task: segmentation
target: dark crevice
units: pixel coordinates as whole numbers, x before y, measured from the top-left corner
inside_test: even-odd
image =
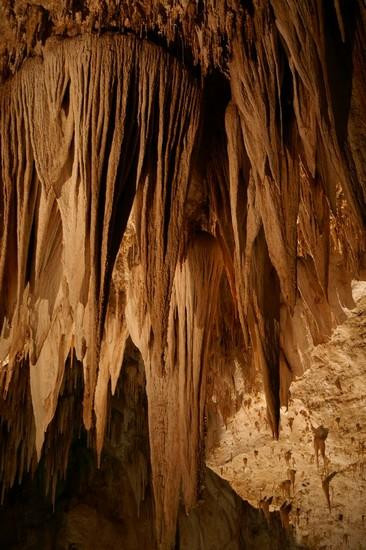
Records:
[[[72,81],[68,80],[65,89],[61,104],[61,108],[63,111],[67,119],[69,113],[70,105],[70,88],[71,82]]]
[[[323,4],[324,14],[324,22],[325,48],[327,75],[330,87],[331,99],[336,131],[339,144],[342,148],[347,135],[347,125],[348,121],[352,90],[352,76],[353,70],[352,57],[355,29],[359,16],[357,2],[346,0],[339,0],[340,8],[345,30],[345,43],[342,39],[333,0],[324,0]]]

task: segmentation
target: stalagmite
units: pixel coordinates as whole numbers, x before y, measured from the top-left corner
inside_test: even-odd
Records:
[[[296,470],[294,469],[289,469],[287,473],[288,473],[289,479],[291,480],[293,495],[295,492],[295,486]]]
[[[311,424],[311,426],[313,433],[313,439],[315,455],[316,459],[317,467],[319,466],[319,451],[322,457],[325,466],[325,442],[328,436],[329,430],[322,425],[315,429]]]

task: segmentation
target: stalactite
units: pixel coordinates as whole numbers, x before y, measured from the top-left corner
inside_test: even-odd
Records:
[[[284,2],[273,0],[272,4],[276,18],[276,25],[287,46],[291,70],[294,82],[294,108],[300,135],[303,144],[306,163],[313,177],[319,174],[327,196],[333,209],[335,208],[336,192],[336,180],[340,182],[356,218],[360,221],[365,215],[365,195],[359,172],[355,178],[347,168],[348,160],[352,155],[349,147],[347,122],[349,106],[359,103],[360,97],[359,83],[363,78],[363,70],[349,73],[352,62],[352,40],[361,32],[362,24],[357,15],[358,9],[357,2],[347,7],[347,28],[345,32],[345,41],[342,42],[341,36],[331,38],[327,32],[335,13],[331,1],[327,8],[313,0],[304,6],[288,1]],[[360,54],[359,45],[356,38],[354,55],[360,60],[364,53]],[[358,166],[359,154],[354,148],[355,160]],[[358,132],[358,124],[349,126]],[[342,92],[337,88],[342,80]],[[345,155],[345,148],[350,154]],[[313,29],[309,34],[307,29]]]
[[[353,166],[356,161],[349,156],[346,160],[339,138],[340,118],[346,115],[334,112],[335,91],[329,73],[325,68],[331,54],[326,48],[323,36],[324,14],[319,13],[316,25],[309,22],[320,9],[318,5],[312,9],[288,3],[288,9],[280,2],[273,2],[273,8],[266,3],[254,2],[252,11],[245,14],[243,28],[239,27],[232,40],[232,56],[229,64],[232,101],[227,110],[226,125],[230,174],[231,214],[233,224],[235,277],[238,306],[241,318],[249,319],[247,296],[251,289],[249,273],[252,248],[262,220],[269,257],[278,277],[281,291],[280,336],[280,365],[271,367],[280,371],[281,402],[286,405],[289,385],[294,376],[302,373],[308,367],[307,349],[327,339],[335,326],[344,319],[344,307],[352,307],[349,291],[352,274],[360,270],[360,260],[364,254],[365,238],[359,214],[364,209],[356,205],[352,196],[362,203],[361,181]],[[351,238],[340,236],[334,220],[340,220],[345,207],[349,213],[347,219],[352,220]],[[360,101],[359,81],[361,72],[352,76],[351,104]],[[349,25],[343,55],[349,55],[353,31]],[[348,241],[351,245],[339,255],[342,244]],[[347,16],[348,26],[355,15],[352,10]],[[333,167],[338,178],[337,184],[332,182]],[[306,55],[296,44],[306,44]],[[326,100],[329,106],[329,117],[323,108]],[[341,233],[348,222],[341,222],[339,226]],[[249,156],[251,170],[244,168]],[[318,47],[321,55],[320,63],[315,52]],[[329,145],[327,152],[315,152]],[[358,214],[349,212],[354,208],[358,209]],[[315,30],[308,36],[308,27]],[[356,37],[360,29],[356,24]]]
[[[296,224],[299,196],[298,165],[296,157],[297,149],[297,133],[296,124],[291,114],[291,81],[288,74],[287,60],[280,43],[277,31],[271,20],[271,11],[268,5],[261,6],[257,3],[254,18],[248,18],[244,28],[245,36],[239,35],[233,42],[233,55],[229,66],[231,74],[237,77],[230,79],[233,98],[239,112],[245,145],[251,164],[255,185],[255,190],[260,206],[260,213],[263,224],[270,257],[279,277],[283,298],[292,310],[296,300],[296,259],[297,237]]]
[[[6,396],[2,395],[0,399],[1,421],[0,471],[1,489],[1,502],[4,503],[4,497],[8,489],[10,489],[16,480],[20,483],[25,475],[34,469],[35,456],[34,447],[35,426],[32,411],[32,403],[29,388],[29,366],[26,359],[22,359],[17,361],[13,368],[13,375],[8,387]],[[21,460],[15,460],[13,459],[21,455]],[[6,374],[2,369],[2,375]],[[22,410],[22,414],[18,413]]]
[[[364,12],[360,3],[275,0],[136,3],[128,0],[119,6],[92,0],[71,4],[68,17],[57,7],[40,6],[27,7],[18,23],[11,3],[0,9],[0,32],[7,27],[10,47],[0,51],[0,166],[0,414],[4,443],[0,448],[0,477],[3,493],[28,471],[34,472],[41,455],[45,463],[48,492],[55,495],[57,481],[66,471],[72,433],[69,426],[77,404],[65,394],[80,394],[79,368],[83,370],[83,421],[100,462],[110,419],[109,393],[115,394],[129,335],[141,353],[146,372],[152,480],[158,541],[162,549],[169,549],[175,537],[180,496],[188,513],[200,498],[207,426],[211,413],[225,422],[245,402],[243,394],[256,385],[257,372],[261,372],[270,429],[275,438],[279,437],[281,405],[289,406],[289,385],[310,366],[312,346],[324,343],[353,306],[351,279],[365,277],[366,247]],[[145,494],[149,467],[136,449],[136,461],[128,472],[138,508]],[[138,402],[137,367],[133,360],[124,364],[129,368],[128,396]],[[294,490],[295,470],[290,469],[284,499]],[[282,523],[288,528],[291,504],[281,506]],[[318,433],[316,451],[325,452],[325,436]],[[260,500],[267,518],[271,499]]]
[[[36,348],[32,354],[31,378],[37,430],[37,449],[41,448],[44,432],[54,412],[63,368],[74,335],[77,357],[84,360],[85,370],[84,420],[87,426],[91,426],[91,411],[108,296],[110,275],[127,220],[135,189],[140,186],[147,192],[148,184],[139,178],[155,180],[153,171],[158,170],[158,178],[175,177],[180,194],[184,199],[184,184],[179,179],[176,165],[172,174],[166,174],[168,156],[172,154],[181,159],[181,151],[172,148],[181,147],[186,136],[182,130],[178,136],[171,134],[178,110],[191,109],[190,96],[183,89],[179,100],[177,92],[181,74],[176,63],[163,63],[167,57],[154,47],[149,48],[129,38],[106,39],[101,42],[95,39],[79,39],[80,56],[72,56],[69,52],[73,46],[67,43],[50,46],[44,65],[32,61],[25,71],[8,83],[2,94],[2,151],[5,200],[4,217],[14,222],[5,225],[8,234],[2,241],[3,280],[15,282],[8,291],[3,327],[12,319],[12,344],[24,350],[24,343],[16,342],[17,322],[27,281],[32,287],[32,302],[42,305],[42,315],[36,305],[24,304],[30,315],[38,315],[45,327],[29,322]],[[41,300],[46,287],[37,278],[37,268],[52,271],[45,263],[52,253],[41,248],[51,211],[55,213],[62,230],[62,271],[54,281],[54,305]],[[164,146],[164,152],[157,145],[158,167],[154,166],[155,156],[145,145],[155,136],[152,116],[158,117],[154,83],[160,81],[160,146]],[[11,178],[13,153],[8,148],[17,142],[23,163],[16,163],[18,186],[15,191]],[[42,217],[33,216],[34,208],[28,211],[30,191],[35,197],[38,191]],[[166,90],[162,74],[168,75],[170,66],[176,73],[175,90]],[[168,96],[177,100],[169,116],[163,111]],[[49,368],[50,358],[60,356],[50,377]],[[5,130],[11,114],[12,140]],[[10,210],[16,203],[18,210],[15,220],[11,215]],[[26,273],[26,266],[33,258],[35,262],[30,273]],[[18,259],[7,257],[13,249],[18,250]],[[89,209],[90,217],[80,216],[80,212]],[[168,190],[165,182],[161,206]],[[12,269],[17,275],[16,279],[7,275]],[[52,241],[47,244],[51,249],[58,248]],[[5,108],[4,104],[11,97],[12,104]],[[101,94],[102,89],[112,92],[107,96]],[[25,323],[21,320],[19,330],[24,330]],[[187,80],[187,90],[194,90]],[[17,232],[16,219],[22,230]],[[139,90],[139,101],[133,94]],[[11,238],[18,239],[13,247]],[[47,379],[47,387],[41,387]],[[34,241],[38,248],[33,251]]]
[[[331,480],[333,479],[338,472],[335,471],[325,477],[322,481],[322,487],[327,503],[329,511],[330,513],[331,511],[331,504],[329,488]]]
[[[181,70],[176,62],[167,64],[157,77],[146,81],[146,87],[142,89],[141,102],[148,111],[154,110],[154,119],[149,120],[149,124],[142,124],[143,129],[152,145],[144,165],[139,166],[141,173],[141,182],[137,193],[135,207],[139,214],[135,219],[139,250],[139,258],[144,271],[145,301],[147,305],[151,322],[151,330],[149,341],[155,367],[163,371],[163,355],[167,332],[170,301],[176,264],[183,243],[181,237],[184,218],[184,205],[187,194],[191,165],[191,156],[198,124],[199,108],[199,94],[189,78],[181,80]],[[154,93],[151,107],[147,103],[147,98],[152,89]],[[145,146],[140,144],[142,151]]]
[[[142,352],[146,368],[152,470],[158,539],[162,548],[168,548],[174,537],[180,491],[182,491],[187,511],[195,504],[200,493],[201,475],[204,453],[204,417],[206,402],[207,361],[212,325],[215,315],[220,279],[223,266],[221,248],[215,239],[206,232],[193,236],[185,256],[177,265],[174,282],[169,318],[168,335],[163,373],[159,367],[160,363],[154,364],[154,354],[149,347],[150,327],[150,316],[139,316],[138,294],[143,283],[143,275],[138,267],[131,277],[131,291],[127,304],[127,324],[132,338]]]
[[[169,352],[172,369],[175,362],[175,354],[178,353],[179,379],[180,460],[182,464],[182,478],[184,502],[188,511],[196,501],[200,491],[200,469],[203,461],[204,429],[203,425],[206,403],[206,384],[209,349],[213,324],[216,314],[219,285],[223,267],[222,252],[218,242],[208,234],[202,233],[195,237],[187,252],[187,257],[181,268],[179,266],[175,280],[175,291],[176,309],[172,314],[171,322],[175,324],[174,330],[178,330],[177,341]],[[174,319],[178,319],[178,327]]]
[[[101,41],[95,37],[81,38],[75,43],[53,43],[48,46],[44,64],[32,60],[1,92],[2,215],[4,220],[0,263],[3,294],[2,306],[2,361],[6,361],[5,387],[9,386],[17,354],[22,353],[30,362],[30,382],[36,430],[36,449],[40,457],[45,432],[55,413],[66,361],[71,349],[84,366],[84,424],[90,429],[96,389],[97,445],[100,454],[105,426],[106,394],[110,376],[114,387],[122,360],[125,340],[123,288],[110,283],[116,258],[136,191],[144,214],[138,219],[140,256],[145,268],[143,293],[150,307],[153,331],[156,335],[153,353],[155,369],[162,369],[161,360],[166,339],[170,295],[179,249],[177,242],[183,219],[182,205],[185,199],[190,167],[190,159],[198,120],[199,92],[193,80],[179,67],[178,63],[156,47],[137,42],[133,37],[104,37]],[[148,254],[151,236],[162,254],[154,256]],[[156,286],[156,273],[163,273],[161,285]],[[121,338],[113,350],[110,345],[119,333]],[[79,54],[75,57],[72,52],[76,46]],[[12,148],[15,142],[18,148],[14,154]]]

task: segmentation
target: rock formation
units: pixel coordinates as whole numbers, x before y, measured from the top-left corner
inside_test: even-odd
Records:
[[[294,380],[314,371],[317,350],[333,341],[336,327],[349,326],[350,311],[359,305],[366,288],[354,282],[366,279],[366,8],[362,0],[2,0],[0,6],[0,481],[4,503],[15,482],[43,468],[45,483],[57,508],[57,486],[68,476],[74,440],[83,429],[103,472],[112,404],[123,376],[127,388],[121,414],[141,405],[141,376],[146,376],[148,426],[140,447],[129,450],[133,454],[129,483],[138,511],[147,487],[151,490],[149,527],[160,550],[174,546],[201,548],[198,534],[202,528],[206,541],[215,540],[198,503],[214,498],[215,491],[231,492],[213,474],[207,474],[205,462],[214,462],[212,451],[220,448],[220,432],[240,411],[259,413],[245,437],[265,429],[275,441],[282,438],[284,408],[291,409]],[[313,422],[316,459],[323,457],[323,479],[330,479],[326,419],[311,417],[311,405],[298,411],[310,432]],[[294,511],[295,474],[281,484],[286,500],[276,504],[287,531]],[[343,384],[344,369],[330,369],[334,392],[345,394],[339,418],[354,390]],[[283,475],[296,471],[296,485],[300,484],[300,472],[288,447]],[[366,383],[366,359],[361,344],[357,376]],[[258,464],[264,452],[254,445],[246,457]],[[270,529],[268,497],[258,495]],[[235,499],[236,521],[242,524],[241,503]],[[297,418],[289,417],[289,429],[295,438]],[[363,444],[363,426],[360,422],[357,441]],[[257,407],[263,393],[267,410]],[[237,544],[246,539],[238,527]]]

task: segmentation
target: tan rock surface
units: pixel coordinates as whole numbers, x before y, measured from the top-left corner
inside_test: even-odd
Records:
[[[358,299],[356,308],[350,312],[347,320],[335,330],[329,342],[315,347],[312,352],[311,366],[302,376],[291,384],[288,410],[281,408],[281,433],[278,441],[272,441],[263,421],[265,414],[265,403],[263,391],[254,394],[244,406],[216,436],[220,442],[209,454],[208,463],[220,475],[225,478],[242,497],[257,506],[266,497],[272,497],[269,510],[278,510],[286,499],[292,503],[290,522],[294,529],[298,540],[310,548],[338,549],[342,548],[363,549],[366,538],[365,512],[366,508],[366,393],[365,383],[366,365],[366,303],[364,283],[354,283],[354,294]],[[319,467],[316,460],[314,445],[315,439],[327,434],[325,441],[325,460],[319,455]],[[331,510],[328,510],[327,494],[329,495]]]

